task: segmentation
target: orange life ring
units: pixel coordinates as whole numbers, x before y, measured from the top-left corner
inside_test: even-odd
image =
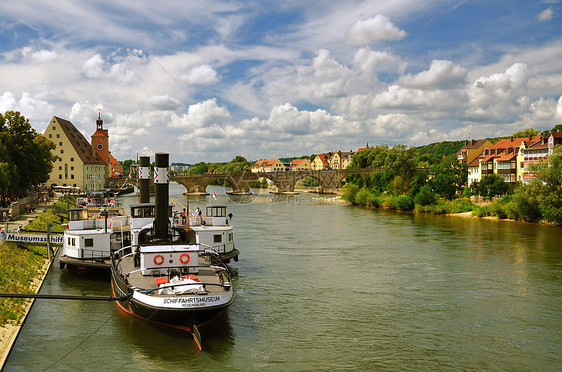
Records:
[[[179,259],[182,264],[186,264],[190,261],[190,257],[189,254],[185,253],[184,253],[180,255]]]
[[[158,254],[154,256],[153,262],[157,265],[162,265],[164,261],[164,259],[163,255],[159,254]]]

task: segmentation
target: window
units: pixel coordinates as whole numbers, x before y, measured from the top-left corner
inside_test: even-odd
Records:
[[[232,241],[233,239],[233,233],[229,233],[229,241]]]
[[[52,134],[49,134],[49,138],[52,138]]]
[[[64,154],[64,150],[62,148],[60,151],[61,154]]]
[[[56,138],[60,138],[60,134],[58,134],[57,133]]]
[[[59,174],[59,179],[62,179],[62,174]]]
[[[222,241],[222,235],[218,234],[215,234],[214,237],[214,242],[217,243],[221,243]]]
[[[52,130],[55,130],[56,129],[54,125],[52,128]]]
[[[59,170],[62,170],[62,166],[59,166]]]
[[[62,142],[59,142],[59,146],[62,146]]]
[[[87,247],[92,247],[94,246],[93,242],[93,238],[88,238],[84,240],[84,246]]]
[[[71,170],[74,170],[74,166],[71,166]]]
[[[71,156],[70,161],[73,162],[74,160],[73,156],[72,158]]]
[[[75,238],[68,237],[68,238],[67,242],[69,246],[75,246]]]
[[[71,174],[71,179],[74,179],[74,174]]]

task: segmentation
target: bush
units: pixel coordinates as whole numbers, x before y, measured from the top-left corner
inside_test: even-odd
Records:
[[[363,187],[356,193],[355,198],[355,204],[363,206],[367,206],[368,205],[368,201],[371,195],[371,193],[369,189],[365,187]]]
[[[342,199],[346,200],[353,204],[356,204],[356,200],[355,202],[356,195],[360,189],[357,185],[351,183],[347,183],[343,188]]]
[[[395,207],[396,208],[402,211],[410,211],[414,209],[414,204],[413,200],[410,196],[406,195],[404,195],[393,198],[393,203]]]
[[[422,206],[434,204],[436,200],[436,193],[432,192],[431,188],[429,184],[427,184],[421,187],[419,192],[414,198],[414,203]]]

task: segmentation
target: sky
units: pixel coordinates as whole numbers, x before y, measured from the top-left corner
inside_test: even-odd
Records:
[[[110,150],[119,161],[169,151],[171,162],[225,162],[240,154],[250,160],[307,155],[333,151],[348,151],[379,144],[416,146],[447,140],[463,140],[510,135],[525,128],[549,129],[562,122],[562,2],[558,0],[540,1],[517,0],[447,1],[439,0],[211,1],[138,1],[3,0],[0,18],[0,112],[20,111],[41,134],[53,116],[69,120],[90,140],[99,111],[109,132]]]

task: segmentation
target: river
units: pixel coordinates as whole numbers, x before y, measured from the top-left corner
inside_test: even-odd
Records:
[[[234,281],[237,297],[224,318],[201,329],[204,351],[199,352],[189,334],[148,324],[123,314],[112,302],[36,300],[5,365],[5,371],[52,370],[228,370],[251,371],[274,370],[292,371],[345,370],[559,370],[562,365],[562,228],[543,225],[372,210],[338,203],[331,198],[305,194],[287,198],[264,194],[254,198],[226,196],[223,188],[209,186],[218,196],[215,202],[211,196],[190,198],[190,208],[213,203],[227,205],[234,218],[236,247],[241,251],[240,262],[230,264],[238,273]],[[55,261],[40,292],[110,295],[109,276],[92,276],[61,270]],[[185,204],[182,185],[172,184],[170,194],[175,201]],[[134,202],[134,197],[123,197],[124,204]]]

